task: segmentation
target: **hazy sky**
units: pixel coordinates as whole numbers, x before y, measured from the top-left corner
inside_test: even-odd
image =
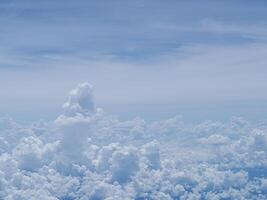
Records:
[[[263,0],[242,0],[179,1],[135,0],[137,1],[119,0],[110,1],[56,0],[37,1],[33,0],[1,0],[0,8],[0,115],[9,115],[20,120],[53,119],[61,109],[61,105],[66,99],[69,90],[81,82],[86,81],[94,85],[96,103],[108,112],[126,118],[138,115],[151,119],[181,114],[193,119],[204,118],[222,118],[234,115],[257,119],[267,117],[267,2]]]

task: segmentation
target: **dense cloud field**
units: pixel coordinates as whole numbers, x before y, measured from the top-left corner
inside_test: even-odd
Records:
[[[85,200],[122,200],[133,199],[137,200],[154,199],[164,200],[173,199],[207,199],[211,200],[224,199],[267,199],[267,122],[257,123],[251,123],[241,118],[233,118],[226,122],[206,121],[198,124],[186,122],[179,116],[161,121],[149,123],[139,117],[129,121],[120,121],[95,106],[92,94],[92,88],[88,83],[83,83],[70,92],[69,100],[63,105],[64,112],[52,123],[41,122],[26,126],[18,124],[11,119],[3,118],[0,123],[0,199],[11,200],[72,200],[76,199]]]

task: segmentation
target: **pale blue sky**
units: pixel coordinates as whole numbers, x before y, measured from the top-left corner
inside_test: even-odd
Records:
[[[65,101],[68,90],[74,87],[78,82],[87,81],[95,85],[95,96],[98,105],[111,113],[126,118],[138,115],[153,119],[180,114],[193,118],[223,118],[235,115],[258,119],[267,118],[267,81],[267,2],[262,0],[249,1],[243,0],[178,1],[138,0],[134,1],[122,0],[115,1],[55,0],[38,1],[34,0],[1,0],[0,5],[0,115],[7,114],[19,119],[53,119],[60,111],[61,103]]]

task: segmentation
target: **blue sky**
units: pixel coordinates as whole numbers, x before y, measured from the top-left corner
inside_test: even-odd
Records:
[[[40,1],[29,0],[25,1],[9,1],[0,1],[0,105],[1,115],[10,115],[15,118],[22,119],[37,119],[41,118],[52,119],[60,111],[62,102],[66,99],[68,91],[80,82],[87,81],[93,84],[95,88],[95,97],[99,106],[104,108],[108,112],[118,115],[124,118],[135,116],[139,113],[146,118],[158,118],[181,114],[193,119],[206,118],[225,118],[235,115],[258,119],[267,118],[267,89],[267,57],[267,2],[258,0],[254,1],[171,1],[150,1],[146,0],[130,1],[85,1],[81,0],[73,1],[54,0]]]

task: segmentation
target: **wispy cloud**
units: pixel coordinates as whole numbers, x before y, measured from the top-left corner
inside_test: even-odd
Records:
[[[184,45],[193,44],[224,44],[243,43],[259,41],[265,41],[266,35],[266,25],[262,19],[264,15],[263,9],[265,5],[260,2],[252,4],[248,1],[245,3],[237,1],[223,5],[218,1],[207,1],[207,7],[197,5],[192,1],[173,1],[167,4],[160,1],[146,1],[101,2],[91,2],[80,0],[74,3],[60,1],[48,1],[36,3],[35,1],[28,1],[28,3],[22,3],[18,1],[1,2],[0,7],[2,16],[0,20],[1,28],[0,36],[1,52],[5,59],[1,59],[1,67],[10,66],[10,60],[22,60],[21,67],[25,65],[22,59],[27,59],[32,58],[33,62],[29,61],[28,65],[34,62],[37,57],[41,59],[47,55],[53,55],[57,56],[63,54],[70,56],[82,55],[86,56],[103,55],[112,55],[123,59],[142,60],[160,55],[163,53],[169,53]],[[245,13],[253,15],[249,20],[245,20]],[[228,8],[235,5],[234,10]],[[211,12],[214,8],[217,12]]]

